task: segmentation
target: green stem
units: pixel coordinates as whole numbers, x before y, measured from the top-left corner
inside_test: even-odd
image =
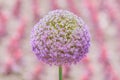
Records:
[[[59,80],[62,80],[62,66],[59,66]]]

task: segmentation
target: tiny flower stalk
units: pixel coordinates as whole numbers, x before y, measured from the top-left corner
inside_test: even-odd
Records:
[[[59,66],[59,80],[62,80],[62,66]]]
[[[62,65],[69,65],[77,63],[83,58],[87,55],[85,54],[89,52],[88,51],[90,44],[90,37],[89,32],[87,28],[87,26],[81,18],[77,16],[73,13],[69,11],[65,10],[56,10],[49,12],[48,15],[47,15],[41,19],[40,20],[33,28],[31,34],[31,41],[32,49],[34,53],[40,61],[42,61],[50,65],[55,65],[59,66],[59,80],[62,80]]]

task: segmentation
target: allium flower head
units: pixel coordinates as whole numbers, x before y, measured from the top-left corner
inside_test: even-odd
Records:
[[[47,15],[41,19],[40,20],[34,27],[31,34],[31,42],[33,51],[39,60],[40,60],[51,65],[51,64],[60,65],[76,63],[80,61],[86,54],[87,52],[88,54],[88,49],[90,45],[90,38],[88,30],[86,29],[87,25],[82,21],[82,19],[71,12],[64,10],[56,10],[49,12],[48,15]]]

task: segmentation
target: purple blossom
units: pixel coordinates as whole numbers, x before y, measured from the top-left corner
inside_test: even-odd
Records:
[[[39,60],[51,65],[51,64],[58,65],[70,64],[79,62],[86,54],[87,52],[88,54],[88,49],[90,45],[90,38],[89,33],[87,29],[87,25],[84,23],[82,19],[71,12],[70,12],[66,10],[55,10],[50,12],[49,11],[48,15],[47,15],[41,19],[40,20],[33,28],[31,35],[31,41],[32,49],[35,54]]]

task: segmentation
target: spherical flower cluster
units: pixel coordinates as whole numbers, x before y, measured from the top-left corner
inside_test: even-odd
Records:
[[[34,27],[31,34],[31,39],[32,49],[35,54],[39,60],[40,60],[46,63],[52,65],[50,64],[60,65],[76,63],[80,61],[86,54],[87,52],[88,54],[88,49],[90,45],[90,38],[89,33],[86,27],[88,26],[82,21],[82,19],[71,12],[70,12],[66,10],[55,10],[50,12],[49,11],[48,15],[47,15],[41,19],[40,20]]]

